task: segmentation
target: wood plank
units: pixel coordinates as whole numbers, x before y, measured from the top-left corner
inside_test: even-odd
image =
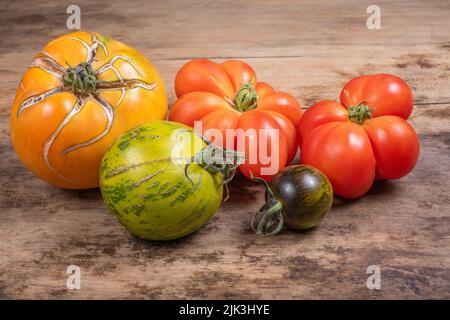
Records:
[[[174,102],[173,81],[176,72],[187,59],[198,57],[223,58],[243,58],[254,66],[260,79],[270,82],[276,87],[293,94],[306,106],[320,99],[337,97],[343,84],[356,75],[383,72],[394,73],[405,79],[415,89],[416,103],[450,102],[450,93],[448,87],[450,64],[450,30],[447,25],[450,11],[446,2],[434,0],[426,3],[405,1],[381,1],[383,30],[370,31],[365,26],[366,10],[371,1],[353,1],[330,4],[322,7],[314,1],[295,2],[289,1],[268,1],[261,5],[257,0],[238,4],[228,1],[218,4],[205,4],[201,1],[193,1],[182,10],[178,9],[177,1],[133,1],[128,3],[110,2],[104,7],[81,1],[83,29],[94,30],[117,39],[135,47],[152,60],[161,73],[169,94],[169,102]],[[0,89],[0,114],[7,114],[22,73],[31,61],[33,56],[52,38],[67,32],[65,25],[65,7],[44,3],[22,8],[20,2],[10,2],[3,10],[4,34],[0,48],[0,67],[5,86]],[[244,21],[245,31],[240,24],[235,21]],[[149,10],[135,10],[149,6]]]
[[[0,78],[3,84],[0,89],[0,181],[0,298],[141,298],[152,299],[175,298],[273,298],[277,299],[362,298],[450,298],[450,174],[448,167],[450,156],[450,93],[448,89],[450,65],[450,6],[447,1],[377,1],[382,10],[382,31],[370,31],[365,27],[366,9],[370,1],[338,1],[328,4],[310,0],[300,2],[284,1],[207,2],[143,1],[110,1],[105,6],[80,0],[83,28],[100,32],[136,47],[151,59],[161,73],[169,93],[169,101],[174,102],[173,78],[178,68],[192,57],[210,57],[215,59],[242,58],[254,66],[259,78],[295,95],[305,107],[321,99],[336,99],[343,84],[354,76],[365,73],[386,72],[398,74],[410,83],[414,90],[416,105],[411,121],[419,133],[422,147],[418,165],[410,175],[401,180],[377,183],[366,196],[356,201],[335,200],[332,211],[318,228],[306,233],[285,232],[274,238],[256,238],[249,228],[250,215],[262,204],[263,189],[239,176],[231,185],[231,197],[207,225],[194,235],[169,243],[157,243],[140,240],[130,235],[108,214],[98,190],[71,191],[55,188],[37,179],[20,164],[12,149],[8,134],[8,113],[18,81],[35,53],[50,39],[65,32],[66,6],[48,1],[26,5],[21,2],[9,2],[1,9]],[[82,290],[69,291],[66,287],[66,267],[72,264],[81,266]],[[366,267],[372,264],[381,266],[382,290],[368,290],[366,286]]]
[[[163,244],[142,241],[131,236],[115,222],[104,207],[98,190],[78,191],[60,190],[36,179],[19,164],[9,145],[5,132],[6,123],[2,123],[1,149],[6,158],[0,165],[2,192],[0,196],[1,209],[0,224],[3,228],[0,245],[3,255],[1,261],[0,295],[9,297],[42,298],[50,297],[59,298],[263,298],[375,298],[429,298],[448,297],[450,285],[448,266],[450,262],[449,248],[450,194],[447,187],[450,175],[436,164],[448,162],[450,134],[446,131],[427,130],[431,126],[437,129],[443,122],[434,115],[443,111],[439,106],[426,106],[414,120],[421,133],[422,151],[418,166],[411,175],[398,181],[379,183],[363,198],[357,201],[336,201],[331,213],[316,231],[305,233],[286,232],[274,238],[257,238],[249,231],[249,218],[262,202],[262,188],[240,177],[231,184],[231,197],[211,221],[196,234],[179,241]],[[70,263],[82,267],[83,290],[72,292],[64,288],[65,269]],[[383,290],[378,293],[365,288],[365,268],[371,264],[382,265]]]

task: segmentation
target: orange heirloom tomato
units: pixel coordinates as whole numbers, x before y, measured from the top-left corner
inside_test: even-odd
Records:
[[[137,51],[119,42],[96,33],[76,32],[56,38],[46,45],[36,56],[20,82],[13,105],[10,120],[10,132],[13,145],[19,157],[26,167],[43,180],[60,187],[72,189],[94,188],[99,185],[99,168],[100,162],[110,143],[119,135],[145,122],[156,119],[163,119],[167,111],[166,93],[162,82],[155,68]]]
[[[319,102],[310,107],[304,114],[298,126],[298,133],[301,150],[301,163],[308,164],[317,168],[327,175],[336,194],[345,198],[358,198],[367,192],[373,183],[374,179],[398,179],[408,174],[415,166],[419,153],[419,142],[416,132],[406,120],[412,110],[412,94],[408,86],[399,78],[389,75],[376,75],[359,77],[350,81],[344,88],[341,94],[342,105],[337,102],[328,100]],[[376,85],[370,82],[375,82],[379,85],[377,93]],[[398,103],[392,104],[390,99]]]
[[[255,71],[247,64],[238,60],[229,60],[219,64],[206,59],[196,59],[185,64],[178,72],[175,79],[175,89],[178,99],[173,106],[169,114],[169,120],[180,122],[193,127],[195,121],[201,121],[201,134],[220,147],[230,148],[244,152],[247,160],[240,167],[241,171],[248,177],[252,175],[268,180],[293,160],[298,148],[296,126],[299,122],[302,114],[301,108],[295,97],[283,92],[276,92],[269,84],[262,82],[257,82]],[[217,129],[221,134],[221,142],[216,135],[208,136],[209,129]],[[267,174],[262,170],[277,166],[276,171],[271,174]],[[227,136],[227,129],[235,130],[236,136]],[[255,162],[254,154],[262,154],[264,158],[258,157]],[[245,131],[244,139],[239,139],[239,134]],[[264,129],[265,135],[259,135],[259,129]],[[274,132],[278,133],[277,137]]]

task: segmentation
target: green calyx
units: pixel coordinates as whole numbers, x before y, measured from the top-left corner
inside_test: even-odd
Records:
[[[267,182],[263,179],[255,177],[252,177],[252,180],[262,183],[265,186],[266,192],[265,204],[253,215],[251,223],[252,230],[256,232],[256,235],[269,236],[275,235],[281,231],[283,227],[284,223],[284,217],[282,211],[283,207],[281,202],[275,198],[275,197]]]
[[[257,99],[258,99],[256,91],[252,82],[245,83],[247,84],[242,85],[238,92],[236,94],[234,102],[235,107],[238,111],[243,112],[252,110],[256,108],[257,106]]]
[[[371,119],[372,117],[371,111],[369,107],[364,103],[366,102],[363,102],[356,106],[350,106],[348,109],[349,120],[356,123],[361,124],[367,119]]]
[[[225,202],[229,197],[228,183],[233,179],[238,168],[245,160],[245,155],[241,152],[222,148],[215,145],[213,143],[197,133],[196,134],[208,145],[192,157],[185,165],[185,174],[188,180],[194,185],[188,174],[188,170],[191,164],[195,163],[211,174],[221,173],[223,177],[223,183],[226,193],[224,200]]]
[[[72,91],[75,95],[80,96],[87,96],[96,90],[96,86],[98,81],[95,72],[91,66],[85,62],[81,62],[78,66],[74,67],[69,67],[66,71],[62,78],[62,81],[65,87]]]

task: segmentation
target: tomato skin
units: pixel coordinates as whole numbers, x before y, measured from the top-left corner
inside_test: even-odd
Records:
[[[315,128],[319,126],[328,122],[339,121],[344,122],[348,121],[348,113],[346,109],[341,105],[337,102],[332,100],[324,100],[319,102],[318,102],[312,106],[303,114],[302,119],[298,126],[298,137],[300,148],[302,148],[302,144],[305,139],[310,132]]]
[[[264,82],[257,82],[256,87],[256,91],[259,97],[261,98],[271,94],[275,92],[275,90],[268,84]]]
[[[175,79],[175,88],[178,99],[173,105],[169,114],[169,120],[193,126],[195,121],[202,121],[202,130],[203,134],[207,129],[216,129],[223,134],[224,139],[218,141],[213,136],[214,143],[222,147],[226,145],[236,150],[238,139],[228,140],[225,133],[227,129],[275,129],[280,131],[279,135],[280,139],[276,152],[279,165],[278,171],[291,162],[298,149],[296,126],[300,121],[302,114],[301,106],[294,97],[284,92],[276,92],[269,84],[262,82],[258,82],[254,70],[245,62],[237,60],[229,60],[220,64],[204,59],[198,59],[187,62],[178,72]],[[250,83],[254,90],[254,97],[255,104],[248,109],[240,107],[236,96],[241,89],[246,87]],[[257,173],[257,171],[270,165],[264,165],[259,162],[251,165],[247,163],[241,166],[241,171],[250,178],[250,170],[254,176],[270,180],[270,175]],[[248,147],[243,151],[248,152],[253,151],[252,147]],[[249,141],[258,137],[247,137]]]
[[[345,198],[356,198],[361,196],[369,190],[373,182],[375,173],[375,158],[371,146],[369,138],[362,127],[354,123],[348,122],[329,122],[313,129],[307,137],[307,142],[303,144],[301,152],[301,163],[313,166],[323,172],[329,179],[336,194]]]
[[[419,140],[415,131],[409,123],[396,116],[381,116],[367,121],[362,125],[369,136],[376,160],[377,164],[377,179],[398,179],[408,174],[414,167],[417,161],[419,154]]]
[[[224,69],[230,80],[232,84],[233,88],[235,92],[239,90],[242,85],[250,82],[256,85],[256,75],[254,70],[247,64],[239,60],[228,60],[221,64],[222,68]]]
[[[268,110],[275,111],[284,115],[295,125],[299,123],[302,115],[302,111],[300,105],[296,99],[288,93],[280,92],[275,92],[275,93],[267,95],[260,99],[258,106],[259,109],[264,110]]]
[[[286,165],[288,155],[286,134],[278,124],[278,123],[272,116],[265,112],[256,109],[242,114],[239,119],[238,129],[241,129],[246,132],[244,139],[239,140],[246,143],[237,143],[237,150],[245,153],[246,157],[245,163],[240,165],[241,172],[247,177],[257,176],[266,180],[270,181],[273,175],[283,169]],[[260,141],[260,133],[265,130],[267,134],[267,159],[260,159],[256,162],[255,159],[251,159],[251,155],[260,155],[261,149],[263,145]],[[264,174],[263,169],[267,169],[276,165],[275,171],[270,174]],[[274,129],[277,130],[279,139],[274,141]],[[275,149],[271,149],[272,141]]]
[[[227,129],[237,129],[238,127],[240,115],[237,111],[229,108],[218,110],[208,113],[203,117],[201,119],[202,125],[202,129],[199,133],[212,142],[216,145],[223,148],[235,150],[236,146],[234,135],[229,138],[228,135]],[[223,139],[220,141],[217,136],[211,136],[211,132],[214,134],[213,130],[217,130],[220,132],[220,136]],[[231,142],[227,140],[231,138]]]
[[[373,118],[385,115],[395,115],[407,120],[411,114],[413,109],[413,94],[407,83],[397,76],[388,74],[376,74],[374,75],[366,75],[355,78],[349,81],[344,87],[341,92],[340,98],[341,104],[347,108],[351,106],[356,106],[363,102],[371,108]]]
[[[224,99],[210,92],[198,91],[192,91],[194,92],[189,92],[182,96],[175,102],[170,111],[169,119],[185,124],[192,127],[194,125],[194,121],[199,120],[209,113],[219,110],[226,109],[231,109]]]
[[[298,148],[296,136],[296,128],[288,118],[282,114],[274,111],[268,111],[264,110],[265,113],[269,114],[272,118],[276,120],[280,128],[282,129],[286,136],[287,142],[287,147],[288,151],[286,164],[290,164],[294,158],[297,152]]]
[[[195,91],[206,91],[217,95],[220,97],[226,97],[231,98],[234,94],[234,89],[225,70],[218,64],[206,59],[196,59],[186,63],[178,72],[175,79],[175,91],[178,98],[187,93]]]
[[[145,57],[135,50],[119,42],[96,33],[74,32],[52,40],[35,57],[31,66],[26,70],[17,89],[10,116],[10,133],[13,146],[18,156],[27,168],[37,176],[49,183],[59,187],[71,189],[82,189],[98,187],[100,162],[110,143],[121,134],[145,122],[165,118],[167,111],[167,101],[164,85],[157,71]],[[122,97],[122,90],[110,90],[100,89],[81,98],[62,84],[62,77],[69,67],[75,67],[88,61],[90,52],[86,47],[93,47],[96,42],[99,46],[91,51],[96,53],[90,65],[99,80],[122,85],[122,80],[137,79],[143,85],[153,85],[152,89],[132,86],[132,90],[126,89]],[[54,93],[35,103],[26,104],[32,97],[59,87],[64,89],[60,92]],[[60,67],[58,74],[42,61],[46,59],[52,61],[52,65]],[[111,61],[113,66],[100,72],[101,68],[107,66]]]

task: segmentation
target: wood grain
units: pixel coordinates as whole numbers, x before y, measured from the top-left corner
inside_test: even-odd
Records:
[[[36,52],[53,37],[68,32],[65,26],[66,8],[71,2],[28,1],[2,3],[0,29],[0,152],[2,159],[0,166],[0,298],[76,299],[81,298],[123,298],[127,299],[202,298],[312,299],[329,298],[395,299],[450,298],[450,127],[450,20],[450,5],[448,1],[376,1],[382,12],[382,30],[371,31],[366,28],[366,9],[370,1],[337,1],[333,2],[301,1],[147,1],[137,1],[110,1],[104,5],[80,0],[83,30],[94,30],[132,45],[149,57],[161,73],[169,93],[169,103],[174,101],[173,78],[178,68],[187,60],[196,57],[207,57],[219,60],[234,58],[244,59],[254,66],[259,78],[295,95],[305,107],[320,99],[336,99],[343,84],[352,77],[366,73],[384,72],[397,74],[409,82],[414,90],[416,106],[411,120],[420,135],[421,155],[416,169],[404,179],[377,183],[364,198],[354,201],[336,199],[332,211],[318,228],[306,233],[285,232],[274,238],[256,238],[248,227],[251,214],[260,206],[263,196],[262,188],[239,176],[231,185],[231,197],[209,223],[194,235],[169,243],[156,243],[140,240],[128,234],[107,212],[98,190],[72,191],[57,189],[37,179],[21,165],[11,147],[8,131],[9,110],[20,77]],[[82,290],[69,291],[66,287],[66,267],[72,264],[81,266]],[[372,264],[381,266],[381,290],[369,290],[366,286],[366,268]]]

